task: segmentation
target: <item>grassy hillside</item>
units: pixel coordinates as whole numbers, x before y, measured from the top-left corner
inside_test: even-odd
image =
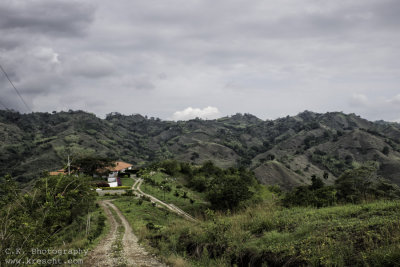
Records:
[[[79,265],[86,253],[71,254],[67,251],[86,250],[94,247],[107,230],[106,219],[96,202],[96,193],[92,190],[89,177],[61,176],[52,176],[38,179],[34,187],[28,191],[21,191],[10,177],[1,180],[0,187],[0,258],[1,266],[10,266],[21,265],[26,259],[47,260],[54,258],[63,262],[68,262]],[[55,254],[47,253],[39,255],[35,251],[42,251],[48,249],[54,249],[68,252]],[[19,250],[21,253],[12,253]]]
[[[147,245],[150,250],[160,255],[173,266],[396,266],[400,260],[400,201],[393,200],[362,201],[358,204],[338,204],[325,208],[305,207],[286,207],[282,205],[281,196],[265,189],[265,187],[253,196],[251,201],[244,201],[239,209],[221,211],[207,204],[208,193],[200,194],[192,190],[187,181],[195,179],[208,174],[199,170],[192,178],[184,178],[178,173],[172,177],[159,173],[152,173],[148,179],[154,180],[143,186],[144,190],[163,199],[163,192],[159,189],[160,184],[189,192],[191,197],[196,198],[196,202],[203,202],[206,206],[191,208],[187,199],[167,193],[166,200],[192,213],[199,220],[195,222],[188,221],[164,209],[156,207],[147,201],[128,196],[118,197],[114,202],[122,211],[128,219],[134,230],[139,236],[142,243]],[[209,169],[210,174],[214,171]]]
[[[77,156],[95,154],[122,160],[141,166],[153,162],[172,158],[196,164],[211,160],[221,167],[240,166],[252,167],[259,180],[267,184],[277,183],[286,188],[291,188],[301,184],[310,184],[312,175],[326,178],[326,183],[332,183],[344,170],[358,166],[367,161],[376,161],[379,165],[379,174],[400,185],[400,124],[383,122],[371,122],[352,114],[345,114],[337,112],[321,114],[306,111],[293,117],[286,117],[271,121],[263,121],[249,114],[240,114],[215,120],[196,120],[174,122],[134,115],[126,116],[116,113],[108,115],[106,119],[101,119],[92,114],[81,111],[60,112],[51,114],[44,113],[21,114],[14,112],[0,111],[0,176],[10,174],[21,182],[28,182],[37,177],[40,172],[58,169],[66,164],[67,155]]]

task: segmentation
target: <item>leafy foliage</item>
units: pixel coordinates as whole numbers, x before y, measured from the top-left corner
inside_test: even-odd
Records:
[[[366,164],[354,169],[347,170],[335,181],[335,185],[331,186],[324,186],[323,182],[320,178],[313,175],[312,180],[312,184],[309,186],[300,186],[287,193],[283,199],[284,205],[288,207],[293,206],[303,206],[324,207],[334,205],[338,202],[345,203],[358,203],[378,199],[400,199],[400,188],[396,185],[376,176],[376,167],[372,164]]]
[[[95,174],[100,174],[104,172],[108,172],[106,168],[113,167],[115,167],[114,159],[98,156],[84,156],[86,157],[81,157],[73,161],[71,165],[71,169],[77,173],[81,173],[89,176],[93,176]]]
[[[212,179],[209,189],[207,193],[207,198],[210,202],[214,208],[223,210],[232,209],[238,207],[239,203],[243,201],[247,200],[251,198],[253,194],[249,189],[245,181],[240,176],[230,175],[225,175],[227,176],[222,176]]]
[[[47,248],[57,244],[69,228],[78,226],[82,217],[95,210],[95,194],[90,185],[89,179],[85,177],[65,176],[59,176],[44,177],[38,180],[31,191],[27,192],[20,192],[11,178],[7,177],[3,183],[0,183],[0,227],[0,234],[1,238],[0,247],[0,261],[11,256],[3,252],[6,248],[12,250],[19,248],[28,252],[32,248]],[[91,236],[91,240],[98,236],[104,225],[97,229]],[[62,240],[72,240],[70,234]],[[76,234],[80,230],[74,230]]]
[[[361,202],[359,201],[364,200],[379,198],[385,198],[392,199],[400,197],[400,189],[398,186],[391,183],[377,176],[377,167],[373,164],[367,164],[355,169],[346,171],[335,181],[335,185],[338,191],[338,196],[341,200],[354,203],[355,202]]]
[[[240,114],[215,120],[197,120],[174,122],[136,115],[125,116],[117,113],[110,113],[103,121],[92,114],[79,111],[23,114],[0,110],[0,176],[10,174],[20,182],[28,182],[38,177],[44,171],[56,170],[66,165],[68,153],[75,156],[98,156],[104,158],[120,159],[138,166],[143,166],[155,161],[172,160],[186,161],[187,164],[202,164],[211,159],[218,167],[237,167],[242,166],[254,169],[258,179],[266,183],[274,182],[265,172],[255,170],[261,165],[273,160],[280,161],[289,169],[288,173],[294,177],[288,183],[280,184],[284,190],[303,183],[300,176],[293,172],[306,169],[308,165],[320,176],[324,171],[330,171],[326,182],[331,182],[338,177],[347,169],[372,159],[380,163],[380,175],[400,185],[397,175],[400,165],[396,160],[400,155],[399,124],[369,122],[353,114],[331,113],[319,114],[306,111],[293,117],[286,117],[271,121],[263,121],[249,114]],[[176,171],[181,172],[174,162],[165,162],[164,170],[173,176]],[[92,173],[93,169],[88,168],[87,173]],[[352,143],[360,143],[353,147]]]
[[[128,219],[142,240],[147,242],[166,259],[171,260],[179,257],[185,262],[184,266],[318,266],[397,266],[399,257],[400,225],[398,218],[399,208],[399,201],[380,201],[367,204],[350,204],[316,209],[311,207],[302,207],[282,208],[276,201],[266,201],[259,205],[252,206],[234,213],[221,213],[208,210],[205,219],[198,223],[188,222],[160,209],[152,208],[150,204],[145,203],[139,206],[131,204],[129,198],[125,197],[116,200],[115,204],[125,211]],[[157,225],[157,229],[149,229],[145,226],[150,223]]]

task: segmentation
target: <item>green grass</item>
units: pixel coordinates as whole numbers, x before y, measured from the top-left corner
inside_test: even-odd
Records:
[[[278,200],[266,187],[254,188],[262,202],[258,204],[247,203],[248,207],[235,213],[206,211],[199,223],[189,222],[166,210],[153,207],[150,202],[143,201],[140,206],[134,197],[119,197],[113,202],[119,207],[143,242],[173,265],[177,262],[185,262],[184,266],[230,266],[234,264],[245,266],[280,266],[284,265],[293,266],[397,266],[400,261],[400,201],[380,201],[364,204],[350,204],[317,209],[310,207],[301,207],[285,208],[280,205]],[[174,189],[166,195],[166,201],[184,209],[188,209],[189,201],[173,195],[180,180],[169,179],[166,183]],[[163,200],[163,191],[156,187],[142,184],[142,190]],[[163,174],[159,173],[151,177],[159,183],[167,178]],[[192,198],[192,192],[183,186],[180,190],[187,190],[188,196]],[[202,194],[194,194],[201,204]],[[147,229],[150,223],[154,226],[155,230]]]
[[[180,178],[172,178],[167,175],[161,173],[157,173],[150,178],[154,180],[158,183],[166,182],[164,186],[170,186],[172,191],[168,192],[164,191],[160,186],[153,186],[144,182],[141,186],[141,190],[146,193],[152,195],[157,198],[169,204],[173,204],[186,212],[190,213],[194,216],[199,216],[203,211],[209,207],[209,203],[204,200],[204,195],[201,193],[192,190],[184,186]],[[187,195],[187,199],[182,197],[185,191]],[[175,196],[175,192],[178,192],[179,196]],[[190,200],[191,199],[195,201],[192,204]]]
[[[168,237],[165,246],[177,249],[181,254],[191,256],[192,260],[201,261],[204,266],[230,266],[232,262],[238,264],[243,263],[257,265],[262,263],[274,266],[279,266],[287,264],[295,266],[307,265],[316,266],[379,266],[383,264],[395,266],[400,260],[400,223],[399,219],[400,209],[400,202],[379,202],[361,205],[346,205],[320,209],[308,208],[294,208],[288,209],[277,206],[272,202],[250,208],[234,215],[215,214],[210,216],[209,220],[199,225],[190,225],[184,224],[168,228],[163,234]],[[204,252],[208,255],[209,261],[204,262]],[[221,265],[221,259],[226,263]]]
[[[127,186],[132,187],[132,186],[134,183],[134,179],[130,178],[120,178],[122,185],[123,186]]]
[[[288,209],[278,206],[272,201],[268,201],[260,205],[249,208],[233,215],[209,212],[207,221],[195,224],[177,218],[168,220],[164,218],[161,210],[154,209],[149,203],[139,206],[133,204],[135,212],[130,219],[135,226],[135,231],[143,231],[146,223],[151,222],[162,227],[155,233],[147,232],[140,237],[147,239],[151,245],[164,255],[178,255],[194,266],[230,266],[234,264],[279,266],[287,264],[291,266],[396,266],[400,259],[400,202],[386,202],[382,201],[360,205],[346,205],[319,209],[309,208],[294,208]],[[118,201],[123,209],[128,209],[125,199],[121,197]]]
[[[121,211],[127,219],[135,232],[141,232],[146,226],[150,221],[155,225],[159,226],[164,227],[168,225],[173,221],[180,221],[184,219],[168,210],[162,208],[154,207],[147,201],[143,201],[141,205],[137,203],[139,203],[139,199],[132,197],[123,196],[116,199],[113,202]]]
[[[140,200],[133,197],[124,196],[116,199],[113,202],[122,212],[131,226],[134,232],[138,237],[141,244],[145,246],[148,251],[159,254],[164,261],[172,265],[184,262],[182,266],[188,266],[184,258],[174,253],[167,249],[160,247],[159,232],[174,225],[186,224],[187,221],[174,213],[162,208],[154,207],[149,201],[144,201],[140,204],[138,204]],[[149,222],[155,227],[152,230],[148,228]]]
[[[152,248],[151,251],[160,254],[165,260],[173,265],[183,261],[185,266],[230,266],[234,265],[245,266],[366,266],[399,266],[400,258],[400,201],[379,201],[363,204],[350,204],[317,209],[310,207],[283,208],[279,203],[279,199],[264,186],[252,188],[259,201],[244,203],[247,207],[234,213],[206,211],[202,194],[196,193],[185,187],[181,178],[172,179],[160,172],[151,177],[158,185],[163,181],[172,188],[171,192],[165,192],[165,201],[193,213],[197,209],[201,209],[203,216],[197,216],[203,219],[198,223],[189,222],[166,210],[153,207],[150,202],[143,201],[142,205],[138,205],[138,200],[132,197],[119,197],[114,202],[123,212],[143,243]],[[143,184],[141,188],[145,192],[163,200],[164,193],[159,186]],[[193,205],[187,199],[174,196],[175,190],[187,192],[189,198],[197,199]],[[196,206],[197,201],[201,206]]]
[[[105,225],[102,229],[101,234],[91,241],[89,241],[85,233],[85,221],[77,222],[77,225],[73,224],[68,227],[64,228],[60,234],[60,238],[56,241],[57,249],[67,250],[72,249],[86,249],[91,250],[96,247],[101,240],[106,236],[110,229],[110,226],[107,220],[105,220]],[[99,221],[99,216],[104,215],[102,210],[99,206],[95,211],[91,213],[91,221],[90,234],[97,229]],[[68,255],[63,255],[59,258],[63,260],[71,259],[78,260],[84,258],[85,254],[78,254],[74,256]]]

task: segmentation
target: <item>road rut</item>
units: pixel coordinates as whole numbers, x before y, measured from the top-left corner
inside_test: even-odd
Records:
[[[159,267],[166,267],[166,265],[162,263],[148,253],[143,247],[138,244],[138,239],[134,234],[128,222],[119,209],[109,200],[100,201],[100,205],[104,210],[110,224],[110,231],[104,239],[102,239],[95,249],[90,252],[84,262],[84,266],[122,266]],[[118,240],[118,232],[117,230],[119,226],[123,226],[125,231],[122,238],[123,250],[120,256],[116,257],[113,252],[113,244]],[[110,209],[113,209],[116,213],[120,220],[116,220]]]

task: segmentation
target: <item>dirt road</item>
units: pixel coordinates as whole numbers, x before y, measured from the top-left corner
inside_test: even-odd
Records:
[[[198,221],[189,214],[180,209],[174,205],[172,204],[168,204],[158,199],[151,195],[144,193],[140,188],[141,185],[143,181],[143,179],[139,179],[135,181],[135,182],[132,186],[132,190],[138,193],[140,195],[138,196],[143,195],[148,197],[152,200],[151,201],[156,203],[167,208],[177,214],[183,217],[188,220],[193,221],[191,222],[195,222]]]
[[[128,222],[117,207],[109,200],[104,200],[99,203],[104,210],[110,225],[110,231],[104,239],[100,241],[96,248],[90,252],[84,263],[84,266],[138,266],[142,267],[147,266],[160,266],[165,267],[166,265],[160,262],[155,258],[148,254],[143,247],[138,244],[138,238],[134,235]],[[116,243],[122,242],[122,253],[116,253]],[[118,230],[122,227],[125,229],[121,241],[121,236]],[[111,210],[112,208],[119,218],[115,218]]]

